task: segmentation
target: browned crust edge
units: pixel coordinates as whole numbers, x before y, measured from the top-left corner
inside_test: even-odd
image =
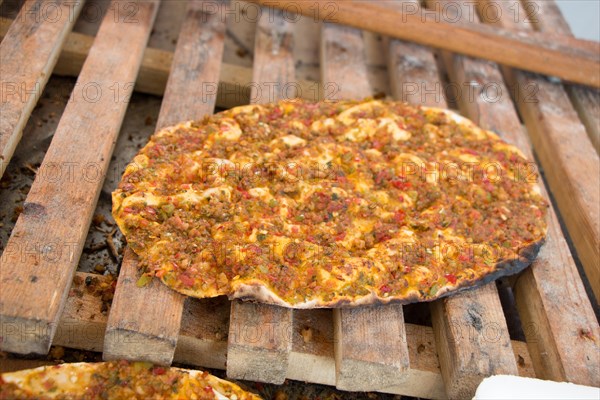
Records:
[[[368,295],[355,298],[344,298],[333,301],[325,302],[315,299],[302,303],[291,304],[282,299],[262,284],[258,282],[240,285],[239,289],[228,295],[229,299],[238,299],[246,301],[265,303],[296,309],[331,308],[344,308],[360,306],[391,304],[406,304],[418,302],[428,302],[437,300],[444,297],[483,286],[502,277],[518,274],[531,264],[536,257],[546,239],[542,239],[520,249],[517,256],[511,259],[501,260],[495,264],[494,271],[481,277],[461,281],[454,285],[447,285],[439,289],[435,296],[425,296],[415,289],[409,296],[397,297],[381,297],[372,292]],[[179,290],[182,294],[186,294],[186,290]]]

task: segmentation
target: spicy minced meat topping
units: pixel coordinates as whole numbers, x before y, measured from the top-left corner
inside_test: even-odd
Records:
[[[537,189],[535,167],[513,146],[506,144],[495,135],[448,111],[411,106],[401,102],[383,101],[306,103],[301,101],[240,107],[158,132],[133,160],[113,196],[113,214],[148,275],[156,275],[174,289],[199,298],[226,294],[233,297],[243,284],[263,286],[283,304],[294,307],[335,305],[339,301],[354,301],[371,295],[380,300],[430,300],[442,293],[493,273],[499,263],[519,259],[521,251],[542,242],[545,236],[547,203]]]

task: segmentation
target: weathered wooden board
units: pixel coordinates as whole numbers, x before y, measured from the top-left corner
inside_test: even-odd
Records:
[[[600,90],[578,85],[568,85],[566,88],[568,94],[579,116],[581,121],[585,126],[589,137],[597,153],[600,154]]]
[[[600,90],[579,85],[566,85],[565,88],[581,120],[585,126],[589,137],[597,152],[600,153]],[[563,16],[555,1],[551,0],[543,1],[535,1],[523,0],[527,10],[532,14],[530,20],[534,28],[538,31],[550,34],[558,34],[566,36],[573,36],[570,28],[567,22]],[[598,44],[598,51],[600,51],[600,44]]]
[[[395,385],[403,381],[409,362],[402,305],[386,305],[334,310],[336,374],[336,387],[345,390],[376,390]],[[322,81],[323,85],[335,85],[335,99],[360,99],[372,94],[364,58],[364,45],[361,31],[326,23],[322,26],[321,39],[321,61]]]
[[[126,23],[122,14],[105,18],[55,133],[48,151],[25,201],[23,212],[19,217],[3,253],[0,265],[3,289],[0,293],[0,312],[2,339],[0,347],[4,350],[20,353],[46,353],[52,341],[84,243],[100,190],[133,87],[134,82],[158,7],[158,1],[136,2],[135,23]],[[128,46],[121,45],[125,39]]]
[[[559,208],[596,297],[600,298],[600,231],[600,188],[596,181],[600,173],[600,160],[561,83],[528,73],[507,70],[505,76],[516,95],[518,107],[527,127],[538,157],[545,172],[550,188]],[[531,24],[520,21],[516,22],[511,18],[494,18],[494,24],[517,30],[530,31]]]
[[[519,108],[528,127],[539,158],[544,168],[553,194],[558,204],[596,297],[600,299],[600,266],[598,262],[600,251],[599,233],[600,229],[600,211],[598,206],[600,199],[600,189],[597,184],[597,177],[600,172],[600,161],[585,131],[560,82],[550,81],[534,75],[521,73],[507,74],[507,78],[515,84],[519,93]],[[524,24],[514,24],[509,20],[502,19],[500,22],[515,29],[523,29],[529,26]],[[531,93],[531,88],[535,88],[535,93]]]
[[[103,350],[103,358],[107,360],[118,359],[141,360],[169,366],[172,361],[179,333],[182,310],[186,297],[168,288],[157,279],[153,280],[146,287],[138,288],[136,284],[140,276],[137,257],[130,248],[126,248],[123,255],[123,259],[115,292],[112,310],[108,320]]]
[[[402,41],[398,39],[390,39],[388,47],[388,69],[392,94],[394,98],[413,104],[435,107],[448,108],[444,94],[444,90],[436,64],[434,54],[429,48],[413,43]],[[401,6],[402,2],[391,2],[387,5],[393,7]]]
[[[494,282],[476,290],[455,295],[432,303],[431,309],[439,360],[447,394],[449,398],[473,397],[476,388],[484,377],[494,374],[517,374],[517,364],[510,348],[510,338],[496,288]],[[391,89],[401,98],[412,98],[415,103],[447,108],[442,82],[435,65],[435,59],[430,49],[392,39],[389,50],[390,64],[390,73],[402,74],[403,78],[395,81],[402,85]],[[403,8],[418,3],[410,1],[389,3],[389,7]],[[492,326],[494,340],[487,340]],[[435,3],[430,3],[431,8],[435,7]],[[404,96],[403,92],[411,93]]]
[[[227,366],[227,376],[231,378],[244,379],[281,384],[287,376],[289,357],[292,346],[290,334],[293,318],[293,310],[272,305],[249,303],[236,300],[232,302],[229,331]],[[295,76],[293,53],[293,45],[292,24],[284,18],[281,12],[263,12],[257,25],[254,50],[253,83],[250,97],[253,104],[267,103],[294,97],[294,93],[287,93],[289,88],[294,88]],[[259,334],[253,335],[245,334],[250,329],[256,329]]]
[[[501,29],[469,23],[446,23],[438,13],[423,14],[418,8],[410,10],[391,11],[382,4],[371,1],[344,1],[316,0],[312,2],[298,2],[291,0],[283,0],[276,2],[265,0],[252,0],[263,5],[290,10],[326,21],[342,24],[388,36],[475,57],[492,60],[510,66],[558,77],[574,82],[600,87],[600,77],[597,73],[600,63],[596,43],[555,36],[551,38],[540,34],[520,35],[507,29]],[[397,29],[400,22],[402,29]]]
[[[2,81],[0,85],[0,147],[0,176],[2,176],[22,135],[23,129],[54,68],[66,38],[85,2],[57,3],[50,0],[25,1],[15,21],[7,31],[4,39],[0,45],[0,74]],[[54,9],[50,15],[49,8]]]
[[[185,305],[174,361],[206,368],[226,369],[227,343],[230,302],[224,297],[203,300],[191,299]],[[334,336],[331,310],[299,310],[294,313],[293,327],[288,330],[293,342],[287,379],[335,385]],[[84,283],[88,277],[98,279],[97,285],[110,282],[107,277],[78,272],[76,276],[55,336],[54,344],[79,349],[98,351],[102,349],[106,325],[110,309],[102,313],[102,299]],[[411,364],[406,380],[395,386],[384,388],[382,392],[399,394],[423,398],[440,399],[446,398],[434,342],[434,335],[431,327],[406,324],[407,342]],[[533,377],[534,375],[526,344],[518,341],[511,341],[512,347],[519,364],[519,375]],[[254,336],[259,333],[254,325],[239,334]]]
[[[549,226],[547,240],[534,264],[519,277],[514,288],[517,305],[536,373],[541,378],[598,386],[600,382],[599,344],[596,338],[600,337],[600,328],[563,235],[554,210],[550,208],[548,222]],[[543,79],[516,72],[516,80],[521,85],[533,84],[538,90],[531,102],[520,101],[518,105],[523,114],[535,113],[539,119],[526,116],[525,120],[536,149],[540,155],[539,142],[559,134],[557,130],[566,129],[573,140],[587,139],[562,90],[559,84],[550,83]],[[533,158],[533,150],[526,136],[520,128],[520,123],[512,105],[506,102],[503,107],[498,107],[498,103],[490,104],[480,102],[466,105],[477,109],[483,119],[489,121],[484,127],[501,133],[509,141],[517,145],[529,158]],[[481,69],[475,71],[478,77],[485,77],[492,82],[502,83],[502,77],[495,67],[482,63]],[[588,146],[587,150],[582,148],[582,152],[593,151],[587,140],[587,144],[579,142],[581,146]],[[456,78],[471,82],[474,76],[468,75]],[[547,130],[543,133],[539,132],[538,122],[544,125]],[[546,118],[557,121],[557,125],[545,122]],[[583,181],[588,179],[588,175],[577,177]],[[542,192],[547,193],[541,180]],[[565,137],[560,143],[567,145]],[[536,140],[535,135],[544,135]],[[570,158],[574,164],[577,158]],[[503,22],[508,26],[510,20]],[[505,87],[503,93],[509,93]]]
[[[156,279],[146,286],[141,288],[137,287],[136,283],[140,276],[137,258],[129,248],[125,253],[116,290],[111,313],[109,317],[103,355],[104,359],[138,359],[169,366],[173,359],[179,333],[185,297],[169,288]],[[199,0],[191,0],[188,5],[184,22],[180,32],[170,75],[167,84],[157,123],[157,130],[183,121],[199,119],[214,112],[216,93],[206,93],[206,84],[217,82],[221,63],[225,30],[225,23],[218,13],[206,13],[206,3]]]
[[[218,81],[210,81],[205,87],[210,93],[217,92],[216,107],[229,108],[250,103],[250,93],[253,87],[252,72],[250,68],[229,63],[222,63]],[[157,48],[147,47],[145,50],[140,70],[133,90],[143,93],[163,96],[173,60],[174,53]],[[72,32],[67,35],[62,51],[54,68],[51,72],[58,75],[77,77],[92,45],[94,37],[76,32]],[[313,101],[320,99],[323,94],[321,86],[316,82],[303,79],[297,79],[293,86],[289,88],[287,96],[291,96],[294,87],[300,98]],[[5,37],[12,20],[5,18],[0,18],[0,38]]]

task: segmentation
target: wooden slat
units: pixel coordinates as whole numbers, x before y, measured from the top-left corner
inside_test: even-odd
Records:
[[[447,104],[433,52],[428,48],[417,44],[391,38],[388,49],[388,66],[392,96],[397,99],[410,103],[433,107],[447,108]],[[402,4],[419,4],[411,1],[401,2],[388,2],[388,7],[402,7]]]
[[[41,166],[24,203],[24,210],[19,217],[4,251],[0,265],[3,286],[0,296],[0,315],[2,327],[1,349],[18,353],[45,353],[49,349],[88,230],[102,184],[133,87],[129,83],[135,79],[158,7],[158,1],[136,2],[135,23],[123,23],[124,15],[117,14],[117,19],[111,12],[104,20]]]
[[[581,120],[585,126],[589,137],[597,152],[600,153],[600,90],[578,85],[566,85],[565,88]],[[573,36],[570,28],[566,20],[554,0],[534,1],[524,0],[525,9],[533,13],[531,21],[536,30],[545,33],[552,33],[567,36]]]
[[[21,138],[23,129],[51,74],[65,40],[85,1],[58,4],[48,0],[28,1],[23,5],[15,23],[9,28],[4,39],[0,45],[0,113],[2,117],[0,121],[0,176],[2,176]],[[51,19],[44,14],[51,2],[57,17]]]
[[[184,23],[179,34],[169,77],[161,106],[157,123],[157,130],[188,120],[200,120],[204,117],[214,112],[216,101],[216,93],[212,92],[207,93],[204,84],[218,81],[221,70],[225,31],[225,22],[223,16],[218,12],[209,13],[208,11],[217,6],[223,9],[226,3],[222,0],[217,1],[197,0],[189,0]]]
[[[395,385],[403,381],[409,362],[402,305],[388,305],[384,306],[369,306],[352,309],[334,309],[336,374],[336,387],[345,390],[376,390]],[[366,64],[364,58],[364,45],[361,31],[326,23],[322,25],[321,40],[321,65],[322,81],[324,85],[336,84],[335,99],[359,99],[373,94],[368,79]]]
[[[593,147],[584,127],[580,121],[561,83],[549,80],[536,75],[519,72],[507,72],[506,77],[516,89],[519,109],[528,129],[538,157],[544,170],[550,187],[572,239],[596,298],[600,299],[600,218],[600,187],[597,183],[597,178],[600,174],[600,159]],[[517,23],[503,15],[496,23],[517,30],[528,30],[532,27],[527,23]],[[506,7],[506,3],[500,2],[499,5]]]
[[[585,126],[589,137],[597,153],[600,154],[600,90],[578,85],[571,84],[566,86],[567,92],[582,122]]]
[[[103,355],[104,359],[118,359],[143,360],[164,365],[170,365],[173,359],[179,333],[184,303],[186,297],[172,290],[156,279],[143,288],[138,288],[136,283],[140,276],[138,260],[133,252],[129,249],[125,252],[111,312],[109,317]],[[170,74],[157,123],[157,130],[187,120],[198,120],[213,113],[216,99],[216,93],[206,93],[204,82],[217,82],[219,73],[224,45],[225,24],[221,15],[205,13],[206,3],[199,0],[191,0],[188,5],[184,22],[180,31]]]
[[[103,359],[107,360],[118,359],[141,360],[163,365],[170,365],[173,359],[180,327],[182,312],[185,296],[169,289],[156,278],[143,288],[137,288],[136,283],[140,275],[138,268],[138,258],[129,247],[125,249],[114,297],[112,311],[109,316],[103,350]]]
[[[440,300],[431,305],[431,309],[440,366],[448,398],[471,398],[484,378],[495,374],[518,375],[518,370],[516,361],[510,347],[510,339],[495,283],[493,282],[476,290],[463,293]]]
[[[483,378],[495,374],[517,374],[517,364],[510,348],[510,338],[495,284],[492,283],[472,291],[458,294],[432,303],[431,308],[437,350],[446,392],[449,398],[458,398],[473,397],[476,389]],[[390,73],[402,74],[404,82],[418,83],[418,89],[404,84],[399,87],[393,87],[392,92],[403,98],[402,92],[416,92],[411,99],[417,104],[424,104],[446,108],[447,104],[443,95],[442,85],[431,50],[417,45],[391,40],[389,49],[390,65]],[[411,1],[388,3],[388,6],[399,8],[419,4]],[[493,332],[493,340],[489,340],[489,332]],[[421,88],[428,88],[431,94]]]
[[[563,235],[555,213],[551,206],[548,219],[548,233],[546,242],[534,264],[519,277],[514,288],[517,306],[537,376],[541,378],[596,386],[600,384],[599,346],[600,328]],[[534,84],[538,89],[536,95],[527,102],[519,102],[518,106],[525,117],[526,123],[535,146],[542,140],[542,133],[538,131],[538,122],[545,127],[544,140],[548,140],[557,135],[556,129],[566,129],[573,138],[560,140],[563,146],[568,146],[567,140],[580,140],[585,134],[569,104],[560,85],[516,71],[513,77],[520,85]],[[501,113],[491,107],[479,107],[479,112],[485,112],[492,123],[487,127],[505,134],[506,138],[516,144],[528,157],[532,158],[533,152],[526,135],[520,132],[520,125],[516,115],[505,111]],[[491,81],[501,82],[501,76],[489,66],[478,75],[486,74]],[[590,148],[589,144],[587,149],[580,148],[585,157]],[[542,191],[546,193],[544,183],[539,181]],[[507,7],[513,3],[495,3]],[[511,20],[507,19],[503,23],[508,27]],[[592,173],[587,172],[580,179],[584,179]],[[576,164],[577,156],[570,160]],[[554,127],[547,119],[556,122]]]
[[[307,1],[283,0],[275,2],[268,0],[252,0],[266,6],[281,8],[288,12],[293,11],[307,16],[366,30],[384,35],[475,57],[487,59],[511,66],[557,77],[574,82],[600,87],[600,76],[596,73],[600,67],[600,60],[597,43],[569,38],[553,37],[537,34],[523,36],[508,30],[467,23],[445,23],[439,14],[428,18],[418,10],[389,11],[384,4],[371,1],[345,1],[323,0]],[[400,23],[403,29],[397,29]]]
[[[220,75],[218,80],[207,82],[206,89],[211,92],[217,90],[216,107],[229,108],[246,104],[250,101],[250,91],[253,86],[252,69],[229,63],[222,63]],[[148,47],[145,51],[135,85],[134,90],[142,93],[163,96],[173,60],[173,53],[160,49]],[[93,43],[94,37],[72,31],[67,37],[61,53],[52,73],[59,75],[77,77]],[[317,82],[299,79],[295,81],[298,97],[315,102],[321,98],[323,89]],[[0,18],[0,38],[4,38],[13,20],[5,18]]]
[[[223,296],[204,300],[190,299],[185,305],[174,361],[200,367],[225,369],[230,302]],[[330,310],[296,310],[290,334],[294,337],[287,379],[331,385],[335,384],[334,340],[332,314]],[[54,344],[77,349],[98,351],[102,348],[109,310],[101,313],[102,301],[100,296],[94,293],[96,285],[109,284],[110,280],[106,276],[77,272],[76,276],[55,336]],[[432,399],[445,399],[444,387],[437,359],[432,328],[406,323],[407,341],[412,367],[407,373],[409,378],[400,385],[386,388],[382,392]],[[525,342],[511,341],[515,357],[520,359],[519,376],[534,377],[530,359]],[[98,281],[89,286],[85,283],[88,277]],[[255,335],[256,331],[247,333]]]
[[[246,379],[279,384],[283,383],[287,375],[289,356],[292,345],[290,330],[292,326],[293,316],[292,310],[272,305],[250,303],[234,300],[231,306],[229,333],[227,367],[227,376],[236,379]],[[273,102],[290,97],[286,91],[295,80],[292,24],[286,20],[280,11],[270,13],[264,10],[257,25],[254,50],[253,83],[251,97],[253,104]],[[258,334],[247,334],[251,330],[256,330]]]
[[[324,22],[321,33],[320,59],[321,65],[321,81],[324,86],[329,86],[333,88],[329,91],[327,100],[340,100],[344,98],[353,99],[360,99],[372,95],[372,89],[368,79],[368,74],[364,57],[365,52],[362,34],[359,30],[341,27]]]

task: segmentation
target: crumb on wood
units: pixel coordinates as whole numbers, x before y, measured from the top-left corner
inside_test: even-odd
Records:
[[[425,346],[423,344],[419,344],[417,348],[417,352],[418,354],[422,353],[425,349]]]
[[[520,367],[524,367],[525,366],[525,362],[524,358],[520,355],[518,355],[518,359],[517,360],[518,364]]]
[[[595,342],[596,340],[596,339],[591,330],[586,328],[581,328],[579,331],[579,336],[580,338],[590,340]]]
[[[35,176],[38,172],[38,168],[31,164],[31,163],[27,163],[24,165],[26,169],[33,173]]]
[[[49,352],[49,359],[54,360],[62,360],[65,354],[65,350],[64,347],[60,346],[52,346]]]
[[[242,58],[246,57],[248,55],[248,51],[246,49],[239,47],[236,50],[236,55]]]
[[[92,223],[97,226],[101,225],[104,221],[105,223],[105,217],[101,214],[95,214],[92,219]]]
[[[288,400],[288,395],[284,392],[280,390],[279,390],[275,393],[274,398],[274,400]]]
[[[147,126],[151,126],[153,123],[153,117],[151,116],[147,116],[145,119],[145,125]]]
[[[313,336],[313,332],[311,328],[309,327],[304,327],[300,332],[302,336],[305,343],[310,343],[312,340]]]
[[[17,206],[16,206],[13,211],[13,216],[11,220],[12,222],[16,222],[18,218],[23,211],[23,206],[19,206],[21,205]]]
[[[99,243],[92,243],[88,246],[84,248],[84,252],[89,253],[93,253],[98,251],[103,250],[107,248],[107,246],[106,242],[103,242]]]
[[[113,237],[116,232],[116,228],[113,228],[106,238],[106,243],[108,247],[109,251],[109,252],[114,259],[115,262],[119,262],[119,255],[114,243],[113,238]]]
[[[0,188],[8,188],[12,180],[12,176],[10,174],[6,173],[5,173],[0,180]]]
[[[110,308],[114,295],[116,284],[116,277],[110,274],[103,276],[93,276],[89,275],[84,278],[76,275],[73,281],[74,284],[71,290],[71,295],[78,295],[80,291],[82,293],[78,297],[83,297],[82,284],[88,294],[96,297],[100,297],[101,303],[101,307],[100,311],[104,314],[106,314]]]

